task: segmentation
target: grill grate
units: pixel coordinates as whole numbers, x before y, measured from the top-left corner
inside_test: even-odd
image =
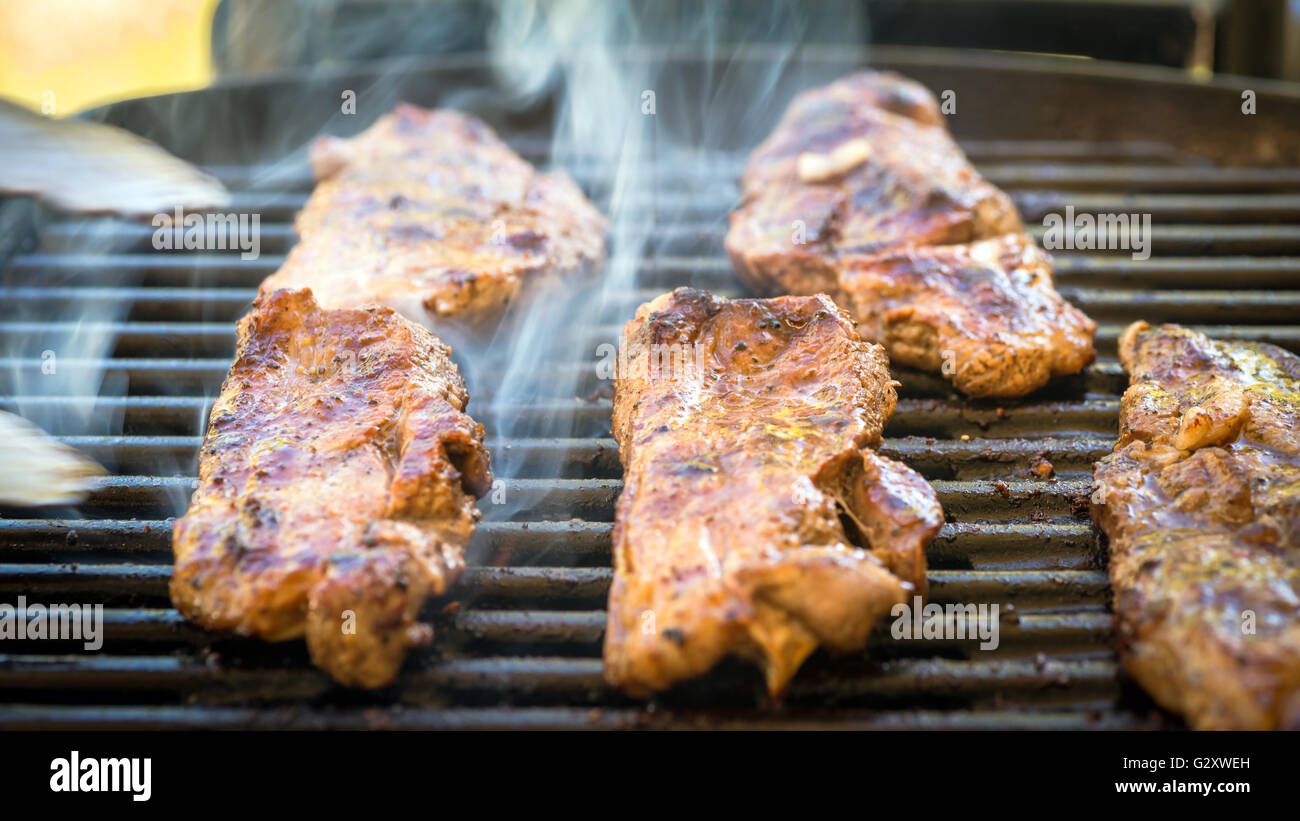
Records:
[[[600,662],[613,504],[621,485],[615,443],[608,437],[610,403],[588,365],[578,397],[515,410],[523,415],[573,409],[578,439],[492,441],[494,456],[508,446],[522,471],[505,489],[523,508],[511,518],[495,518],[491,506],[470,550],[474,565],[458,586],[459,607],[430,607],[439,638],[431,650],[413,654],[396,686],[377,693],[344,692],[309,664],[301,641],[274,645],[206,634],[184,623],[168,602],[170,519],[191,493],[201,428],[234,349],[234,322],[292,241],[291,216],[302,204],[310,182],[300,172],[274,194],[247,188],[258,169],[230,165],[214,169],[236,192],[236,208],[262,215],[262,258],[242,262],[237,253],[157,252],[149,247],[150,227],[113,222],[54,222],[41,231],[39,247],[11,259],[0,294],[15,320],[0,322],[5,351],[21,351],[0,366],[26,380],[41,372],[41,336],[62,327],[35,319],[84,300],[108,306],[112,320],[74,328],[115,340],[102,358],[58,361],[66,384],[77,384],[78,369],[127,384],[124,396],[19,396],[0,399],[0,407],[47,421],[78,413],[121,422],[112,435],[65,436],[115,471],[83,506],[52,520],[13,510],[0,520],[0,599],[105,603],[105,644],[98,654],[50,643],[0,654],[0,727],[399,727],[428,728],[685,726],[1004,728],[1156,727],[1169,722],[1118,672],[1104,564],[1086,510],[1091,463],[1111,448],[1125,379],[1114,357],[1117,334],[1131,319],[1184,322],[1221,336],[1269,341],[1298,351],[1300,247],[1300,170],[1221,169],[1158,144],[983,140],[964,145],[992,181],[1010,191],[1030,224],[1071,204],[1080,212],[1149,212],[1155,225],[1151,260],[1135,261],[1125,254],[1058,252],[1057,276],[1062,293],[1099,322],[1099,361],[1082,375],[1056,383],[1024,402],[956,401],[937,377],[901,371],[901,400],[882,449],[933,480],[949,520],[928,552],[933,600],[1007,604],[997,651],[980,652],[973,641],[894,642],[880,629],[866,657],[810,658],[779,709],[764,705],[758,673],[731,663],[644,706],[603,687]],[[655,203],[692,221],[653,231],[654,257],[640,270],[641,299],[683,283],[737,296],[740,288],[720,247],[739,164],[722,163],[705,178],[663,175]],[[574,174],[588,189],[601,185],[601,162],[577,157]],[[546,142],[521,134],[513,145],[532,162],[544,162]],[[622,317],[609,317],[592,333],[589,349],[616,338]],[[491,395],[476,395],[470,410],[483,421]],[[1056,473],[1044,481],[1031,468],[1044,458]],[[559,476],[539,473],[558,454]]]

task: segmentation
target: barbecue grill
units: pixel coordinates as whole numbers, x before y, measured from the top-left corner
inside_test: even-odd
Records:
[[[0,656],[0,728],[592,728],[675,727],[944,728],[1154,728],[1178,726],[1122,675],[1117,658],[1103,548],[1087,515],[1092,464],[1113,446],[1125,377],[1116,360],[1116,337],[1132,319],[1182,322],[1219,337],[1266,341],[1300,352],[1300,96],[1260,81],[1192,83],[1179,73],[952,52],[877,49],[869,63],[957,93],[953,132],[986,178],[1012,195],[1032,230],[1051,212],[1152,214],[1151,259],[1136,261],[1126,252],[1054,252],[1060,293],[1099,322],[1097,363],[1021,401],[959,400],[939,377],[899,369],[900,401],[881,452],[910,464],[935,484],[948,521],[928,550],[932,601],[1002,605],[1000,647],[981,652],[977,640],[895,641],[881,625],[865,656],[814,655],[796,677],[783,704],[767,704],[758,672],[733,662],[647,702],[631,700],[603,686],[600,655],[610,571],[610,536],[621,471],[609,430],[610,392],[594,368],[599,343],[614,342],[627,313],[601,316],[582,360],[579,392],[511,410],[522,418],[572,412],[571,437],[504,439],[488,430],[495,464],[508,452],[516,474],[505,478],[508,510],[488,504],[455,595],[428,607],[438,637],[429,649],[412,653],[396,685],[376,692],[346,691],[310,664],[302,641],[275,644],[207,633],[186,624],[168,602],[171,521],[189,500],[203,425],[234,351],[235,321],[294,240],[290,221],[312,185],[299,146],[321,129],[353,133],[400,99],[428,105],[491,82],[488,67],[478,56],[337,74],[291,75],[112,105],[102,115],[211,170],[234,192],[234,210],[261,215],[261,258],[244,261],[237,252],[155,251],[148,224],[64,219],[24,201],[3,204],[10,218],[26,221],[22,241],[0,255],[8,385],[0,407],[32,417],[104,463],[113,473],[81,507],[54,513],[10,509],[0,520],[0,601],[103,602],[105,646],[89,654],[77,643],[13,643]],[[655,224],[630,305],[682,284],[743,295],[721,245],[744,154],[711,160],[704,175],[662,167],[642,199],[647,219],[669,207],[678,219]],[[544,101],[525,111],[487,117],[526,160],[566,165],[588,192],[608,186],[611,157],[550,155],[551,104]],[[102,357],[57,359],[62,394],[36,393],[51,334],[71,331],[108,340]],[[336,117],[340,88],[365,89],[356,122]],[[688,80],[706,67],[699,56],[663,55]],[[476,388],[469,411],[484,423],[494,399],[490,386]],[[86,413],[103,422],[103,435],[88,435],[71,420]],[[69,305],[98,305],[96,320],[67,319]],[[1257,114],[1241,113],[1241,92],[1257,94]],[[764,59],[752,50],[725,59]],[[772,123],[785,105],[769,103]]]

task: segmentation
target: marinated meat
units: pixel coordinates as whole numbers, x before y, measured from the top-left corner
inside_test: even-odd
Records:
[[[1185,716],[1191,726],[1201,729],[1300,729],[1300,436],[1300,357],[1268,344],[1217,341],[1172,324],[1154,328],[1140,322],[1129,327],[1121,338],[1120,355],[1131,381],[1121,404],[1120,437],[1114,452],[1095,465],[1094,517],[1108,537],[1121,655],[1128,670],[1160,704]]]
[[[624,470],[624,488],[616,509],[613,582],[604,652],[606,680],[635,694],[645,694],[707,671],[729,653],[751,658],[763,667],[769,692],[778,697],[806,657],[820,644],[841,652],[863,648],[872,625],[893,607],[926,590],[924,547],[943,523],[934,489],[908,468],[872,451],[897,401],[883,348],[859,339],[852,320],[826,296],[725,300],[697,290],[679,289],[641,306],[623,333],[624,364],[616,382],[613,428]]]
[[[893,362],[945,374],[959,391],[974,396],[1023,396],[1056,377],[1076,373],[1092,361],[1095,323],[1060,297],[1053,287],[1050,259],[1024,234],[1012,234],[968,244],[914,247],[871,257],[846,258],[840,266],[841,300],[859,320],[862,335],[884,344]]]
[[[1033,246],[1010,199],[976,172],[945,128],[936,101],[922,86],[895,75],[865,72],[798,95],[771,136],[751,156],[741,178],[741,203],[733,213],[725,245],[741,278],[758,294],[829,294],[862,321],[865,338],[884,344],[896,361],[945,373],[965,394],[1015,398],[1042,386],[1051,376],[1077,372],[1092,360],[1094,323],[1055,293],[1048,256]],[[895,324],[906,337],[905,350],[895,350],[900,337],[887,332]],[[961,312],[951,315],[954,296],[963,296]]]
[[[281,268],[262,284],[261,294],[284,288],[310,288],[324,309],[385,305],[434,328],[453,325],[476,328],[499,317],[506,304],[534,281],[548,277],[575,277],[597,268],[603,259],[605,221],[564,172],[538,173],[477,119],[451,110],[427,110],[403,104],[353,139],[323,137],[312,146],[311,161],[319,183],[295,221],[300,238]]]
[[[204,627],[277,641],[305,635],[313,661],[345,685],[376,687],[392,682],[410,646],[427,642],[432,631],[416,619],[427,597],[444,593],[464,568],[463,552],[479,516],[473,501],[492,484],[481,427],[464,413],[468,394],[446,347],[429,332],[385,308],[321,310],[308,290],[264,293],[239,324],[238,354],[213,409],[199,464],[199,483],[188,512],[174,523],[172,600],[184,616]]]

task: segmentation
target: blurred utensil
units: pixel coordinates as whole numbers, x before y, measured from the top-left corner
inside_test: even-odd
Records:
[[[107,473],[100,465],[88,457],[54,439],[35,425],[16,415],[0,411],[0,504],[28,507],[79,503],[94,487],[96,478]]]
[[[32,195],[61,210],[80,213],[113,213],[135,217],[170,211],[178,206],[188,209],[211,209],[229,205],[229,194],[218,180],[143,138],[122,129],[82,119],[51,119],[0,99],[0,193]]]

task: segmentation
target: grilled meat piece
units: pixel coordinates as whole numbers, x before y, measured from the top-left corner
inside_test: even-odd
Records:
[[[463,412],[468,396],[447,348],[430,333],[386,308],[320,310],[309,290],[264,293],[239,324],[238,354],[212,411],[200,459],[199,484],[188,513],[174,523],[172,601],[186,617],[205,627],[278,641],[305,635],[313,661],[343,684],[376,688],[392,681],[409,647],[429,640],[429,628],[416,622],[419,609],[428,596],[442,594],[464,569],[463,552],[479,517],[474,502],[492,483],[481,427]]]
[[[961,243],[1021,230],[1021,222],[1011,199],[978,175],[942,124],[935,101],[923,87],[894,75],[861,73],[797,95],[773,133],[751,155],[741,176],[742,203],[732,214],[727,246],[739,273],[759,291],[835,292],[837,259],[845,255],[869,254],[911,245]],[[901,97],[902,91],[921,102],[909,107],[920,114],[909,116],[879,106],[882,97]]]
[[[1042,386],[1050,376],[1076,372],[1093,360],[1093,323],[1054,292],[1049,257],[1032,246],[1011,200],[976,172],[944,127],[936,102],[922,86],[894,75],[865,72],[798,95],[771,136],[752,153],[741,178],[741,203],[733,213],[725,245],[741,278],[758,294],[829,294],[864,323],[863,335],[884,345],[897,360],[951,376],[959,390],[976,396],[1016,397]],[[907,338],[906,350],[896,351],[897,335],[887,332],[896,323]],[[952,316],[953,297],[964,294],[962,311]]]
[[[452,110],[426,110],[402,103],[354,139],[322,138],[312,145],[311,160],[318,184],[295,222],[300,239],[280,270],[262,283],[261,294],[282,288],[311,288],[322,308],[385,305],[436,329],[454,324],[476,328],[497,318],[507,303],[537,278],[568,277],[596,269],[603,259],[605,220],[564,172],[538,173],[479,120]]]
[[[840,118],[835,112],[844,108],[854,110],[879,109],[903,116],[925,125],[938,126],[944,122],[944,118],[934,97],[925,87],[907,78],[892,72],[860,71],[819,89],[813,89],[798,96],[790,108],[803,105],[811,116],[827,116],[832,124]]]
[[[1120,357],[1132,381],[1122,400],[1119,439],[1114,452],[1095,465],[1094,518],[1108,536],[1121,654],[1127,669],[1160,704],[1185,716],[1191,726],[1201,729],[1300,729],[1300,435],[1300,358],[1272,345],[1219,341],[1171,324],[1154,329],[1140,322],[1129,327],[1121,338]]]
[[[684,287],[641,306],[624,331],[612,427],[624,468],[624,488],[616,507],[614,571],[604,652],[606,681],[635,694],[646,694],[704,672],[729,653],[753,658],[763,667],[769,691],[778,697],[803,661],[820,644],[841,651],[861,649],[875,620],[926,588],[924,547],[942,524],[942,513],[932,488],[917,473],[872,451],[897,401],[883,349],[858,339],[852,320],[825,295],[730,301]]]
[[[1093,358],[1094,322],[1061,298],[1053,287],[1050,260],[1025,234],[1010,234],[969,244],[914,247],[869,257],[842,259],[839,275],[842,301],[859,320],[863,336],[884,344],[894,362],[945,374],[961,392],[974,396],[1022,396],[1044,385],[1050,378],[1080,372]]]

